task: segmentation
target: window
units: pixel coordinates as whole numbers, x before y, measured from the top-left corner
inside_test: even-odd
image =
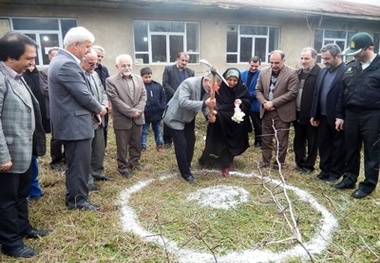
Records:
[[[242,25],[229,24],[227,27],[227,46],[226,63],[247,63],[252,56],[259,56],[263,62],[268,62],[269,52],[278,49],[279,35],[279,27],[263,26]]]
[[[380,53],[380,32],[375,32],[374,35],[374,49],[375,53]]]
[[[134,23],[134,37],[135,57],[136,63],[142,64],[167,63],[175,62],[178,52],[187,51],[190,57],[189,63],[199,63],[199,23],[193,22],[158,21],[148,21],[136,20]]]
[[[334,44],[338,45],[341,48],[342,52],[346,48],[347,48],[349,40],[355,33],[354,31],[340,30],[315,29],[315,34],[314,47],[319,54],[321,48],[326,45],[329,44]],[[321,61],[320,57],[319,57],[317,62],[320,63]]]
[[[37,42],[39,48],[37,51],[36,65],[49,65],[48,55],[48,51],[54,46],[63,47],[63,38],[69,29],[78,25],[76,19],[50,18],[9,18],[7,19],[10,23],[10,29],[24,34],[30,37]]]

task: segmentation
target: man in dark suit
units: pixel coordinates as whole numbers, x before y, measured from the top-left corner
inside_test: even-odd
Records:
[[[100,190],[100,186],[95,183],[94,180],[110,180],[104,173],[105,144],[104,139],[104,115],[102,118],[99,116],[99,122],[95,121],[93,125],[94,131],[94,137],[92,141],[91,154],[91,165],[88,184],[90,191],[96,190]],[[81,62],[80,65],[83,69],[85,71],[85,75],[89,83],[91,92],[98,102],[108,108],[108,99],[105,91],[101,83],[101,81],[98,75],[94,70],[96,68],[98,59],[97,54],[93,49],[91,52],[87,54]]]
[[[314,127],[318,127],[318,144],[320,159],[319,166],[321,170],[317,178],[328,182],[333,182],[339,179],[344,172],[345,161],[344,146],[344,132],[335,130],[336,106],[338,97],[341,86],[341,81],[345,67],[342,61],[341,50],[336,44],[328,44],[321,49],[321,57],[326,67],[320,70],[316,82],[316,87],[313,99],[310,122]]]
[[[34,238],[47,235],[48,231],[34,229],[30,224],[28,217],[28,209],[27,198],[29,194],[32,180],[32,153],[37,156],[43,156],[46,151],[46,139],[42,124],[42,120],[38,102],[22,77],[22,73],[35,64],[37,44],[27,36],[16,32],[7,32],[0,40],[0,110],[1,114],[0,121],[0,242],[3,253],[10,256],[27,258],[35,255],[36,251],[26,245],[22,242],[23,237]]]
[[[88,177],[90,173],[91,143],[94,136],[93,123],[93,115],[99,115],[104,116],[107,112],[106,107],[100,104],[91,93],[85,74],[79,64],[81,59],[89,52],[94,39],[93,34],[83,27],[76,27],[69,30],[64,39],[65,50],[60,49],[57,55],[50,64],[49,69],[48,76],[50,92],[51,129],[53,138],[64,141],[66,155],[66,159],[68,167],[66,171],[66,206],[70,209],[93,210],[99,210],[98,206],[89,203],[88,198]]]
[[[300,82],[300,87],[296,102],[297,110],[297,119],[293,122],[294,128],[294,141],[293,145],[295,156],[296,169],[303,174],[308,174],[314,171],[314,166],[316,161],[318,149],[317,134],[317,128],[310,124],[310,111],[315,89],[316,78],[320,70],[320,65],[316,64],[317,52],[314,48],[308,47],[301,50],[301,68],[297,70]]]
[[[172,97],[179,86],[184,80],[195,75],[194,71],[187,67],[189,59],[189,55],[185,52],[180,52],[177,56],[176,64],[165,67],[163,74],[162,80],[164,89],[166,94],[166,99],[168,103]],[[164,123],[163,135],[164,145],[165,148],[170,148],[172,143],[172,137],[170,134],[170,130],[166,124]]]
[[[206,116],[208,108],[205,106],[214,108],[216,104],[215,99],[207,98],[210,85],[211,74],[203,77],[193,77],[186,80],[179,86],[173,97],[169,102],[165,110],[163,119],[165,123],[170,129],[173,138],[177,163],[182,177],[189,183],[195,183],[196,181],[190,170],[191,162],[193,157],[195,141],[195,118],[198,112],[204,111],[203,112]],[[209,119],[210,122],[215,122],[215,115]]]
[[[132,72],[133,61],[130,55],[126,54],[121,54],[116,59],[116,67],[119,72],[106,80],[106,91],[109,99],[113,106],[113,126],[116,138],[118,170],[123,177],[128,178],[132,175],[129,169],[144,170],[139,161],[141,156],[141,139],[142,127],[145,122],[144,113],[147,97],[144,83],[140,75],[134,74]]]
[[[105,54],[105,49],[99,45],[95,45],[91,48],[94,49],[97,54],[98,61],[97,62],[97,67],[95,68],[95,72],[97,73],[101,81],[101,83],[104,89],[105,92],[106,88],[106,79],[111,76],[110,75],[108,70],[107,67],[102,64]],[[109,115],[108,113],[103,117],[104,121],[103,123],[104,139],[105,147],[107,147],[108,121],[109,123]],[[93,179],[98,180],[98,177]],[[99,180],[103,180],[105,179],[101,179]]]
[[[296,98],[299,88],[299,82],[296,70],[286,65],[285,64],[285,53],[280,50],[271,51],[270,58],[270,66],[262,71],[256,89],[256,96],[261,106],[260,111],[260,116],[262,119],[262,156],[263,160],[259,167],[263,168],[268,167],[272,160],[273,144],[273,140],[275,132],[272,126],[274,126],[277,131],[279,150],[278,148],[278,157],[280,164],[284,166],[287,152],[290,123],[296,119]],[[275,161],[272,166],[275,169],[279,169],[279,166]]]

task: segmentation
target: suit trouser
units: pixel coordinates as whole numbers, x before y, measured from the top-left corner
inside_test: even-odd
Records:
[[[128,171],[128,168],[132,168],[135,166],[139,165],[139,161],[141,156],[141,141],[142,125],[138,125],[132,122],[132,129],[114,129],[116,139],[117,151],[117,155],[118,171],[121,173]],[[127,156],[129,152],[129,157]]]
[[[66,205],[70,207],[74,207],[88,203],[88,179],[90,171],[91,149],[91,145],[92,139],[83,139],[85,140],[80,140],[64,141],[66,156],[67,165],[66,176]]]
[[[251,110],[250,114],[251,120],[253,125],[255,137],[255,143],[263,141],[262,140],[262,122],[260,118],[260,113],[258,112],[252,112]]]
[[[300,167],[304,167],[309,169],[313,169],[316,161],[318,149],[318,129],[310,124],[301,124],[295,120],[293,123],[295,131],[294,139],[293,141],[293,145],[295,156],[295,160],[296,164]]]
[[[65,159],[65,150],[61,148],[65,145],[64,144],[63,141],[51,138],[50,145],[51,164],[58,163],[59,163]]]
[[[175,153],[178,166],[182,177],[186,178],[192,175],[190,169],[191,164],[194,152],[195,142],[196,137],[195,136],[195,119],[191,122],[185,124],[184,130],[179,130],[171,129],[171,132],[174,144]]]
[[[343,175],[345,168],[344,134],[343,130],[339,132],[327,122],[326,116],[321,116],[320,121],[318,128],[318,145],[320,158],[320,162],[319,166],[322,173],[331,177],[338,179]]]
[[[380,155],[380,110],[358,110],[360,111],[345,110],[345,139],[346,161],[347,165],[346,168],[347,176],[346,180],[349,180],[355,184],[359,175],[360,161],[360,154],[362,142],[364,146],[364,160],[365,180],[359,184],[359,188],[368,193],[371,193],[376,187],[379,175]]]
[[[32,167],[31,164],[25,173],[18,174],[14,173],[0,173],[0,244],[4,247],[10,248],[24,245],[22,240],[23,236],[31,230],[31,226],[28,217],[28,208],[27,197],[28,197],[32,180]]]
[[[276,153],[278,153],[278,158],[280,163],[283,164],[285,163],[288,145],[288,141],[290,124],[289,122],[283,122],[279,117],[276,111],[267,111],[264,115],[262,121],[262,153],[263,163],[269,164],[271,162],[273,150],[276,150]],[[273,144],[273,140],[275,137],[275,131],[272,126],[274,126],[277,131],[278,145],[278,150]]]
[[[172,139],[171,130],[164,122],[163,129],[163,138],[164,144],[170,144],[172,143]]]
[[[105,149],[104,134],[104,130],[103,126],[99,125],[94,131],[94,138],[92,139],[91,148],[91,159],[90,172],[89,179],[88,183],[90,184],[94,183],[94,177],[100,177],[105,176],[104,173],[104,167]]]

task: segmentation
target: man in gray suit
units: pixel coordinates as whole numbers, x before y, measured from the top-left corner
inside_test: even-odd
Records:
[[[104,173],[105,144],[104,121],[104,115],[102,118],[99,116],[99,122],[94,122],[93,126],[94,130],[94,137],[92,141],[91,162],[88,184],[90,191],[99,190],[101,189],[93,180],[110,180]],[[96,52],[97,51],[93,50],[86,55],[80,64],[84,71],[87,79],[90,85],[90,90],[91,92],[98,102],[107,107],[108,107],[108,99],[105,91],[101,83],[101,81],[98,75],[94,70],[97,65],[98,57]]]
[[[28,209],[27,198],[29,194],[32,180],[32,168],[31,163],[32,155],[41,156],[46,153],[46,139],[42,124],[42,120],[38,102],[24,80],[22,74],[29,67],[35,64],[37,44],[30,38],[20,33],[14,32],[7,32],[0,40],[0,140],[0,243],[3,253],[10,256],[27,258],[35,255],[36,251],[24,244],[22,238],[36,238],[47,235],[48,231],[34,229],[30,224],[28,217]]]
[[[285,164],[287,150],[290,125],[296,118],[296,99],[299,88],[299,81],[297,73],[295,69],[285,65],[285,53],[279,50],[271,51],[270,58],[270,67],[263,69],[256,87],[256,96],[260,104],[260,118],[262,118],[262,156],[263,160],[260,166],[263,168],[268,166],[272,160],[273,146],[273,140],[275,132],[274,127],[277,131],[278,141],[279,146],[278,153],[278,159],[281,165]],[[275,161],[272,167],[279,170],[279,166]]]
[[[93,210],[99,210],[98,206],[89,203],[88,198],[88,178],[90,171],[91,147],[92,138],[94,137],[93,122],[94,115],[105,115],[107,111],[105,106],[101,105],[94,97],[91,93],[85,74],[79,64],[85,55],[90,52],[91,46],[95,39],[92,33],[82,27],[76,27],[69,30],[64,39],[64,43],[65,49],[60,49],[57,55],[51,62],[49,67],[48,78],[50,91],[49,95],[50,101],[51,125],[53,139],[64,140],[67,165],[66,176],[66,206],[70,209]]]
[[[195,74],[193,70],[187,67],[189,59],[189,54],[185,52],[181,52],[177,54],[176,62],[174,65],[166,66],[163,73],[162,81],[162,85],[165,91],[166,95],[166,101],[169,102],[173,96],[175,92],[181,83],[186,79],[190,77],[194,77]],[[172,143],[172,138],[169,127],[164,123],[163,133],[164,147],[166,148],[170,148]]]
[[[203,112],[206,117],[209,108],[214,108],[216,104],[215,99],[206,98],[210,88],[210,84],[211,73],[206,76],[189,78],[182,82],[169,102],[164,113],[164,122],[169,128],[173,139],[177,163],[182,177],[189,183],[195,183],[196,181],[190,170],[191,162],[193,157],[195,142],[195,118],[198,112]],[[208,120],[211,122],[215,122],[215,117]]]

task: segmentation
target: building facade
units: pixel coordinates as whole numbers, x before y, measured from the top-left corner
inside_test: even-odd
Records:
[[[231,66],[246,70],[248,61],[254,54],[262,58],[264,68],[267,64],[270,50],[281,49],[286,53],[286,60],[289,65],[299,68],[299,56],[302,48],[312,46],[318,51],[326,43],[337,43],[343,50],[347,47],[350,37],[358,31],[366,31],[374,36],[377,51],[379,50],[380,28],[380,6],[372,6],[328,0],[315,1],[307,0],[297,4],[290,0],[256,1],[242,1],[236,0],[224,1],[210,0],[206,1],[196,0],[191,1],[183,0],[163,1],[130,0],[108,1],[73,0],[51,1],[47,0],[33,1],[11,0],[0,0],[0,35],[10,30],[16,30],[28,35],[37,41],[39,45],[37,65],[43,66],[48,64],[47,51],[54,46],[63,47],[63,37],[69,28],[79,25],[88,28],[96,37],[95,44],[103,46],[106,50],[106,56],[103,63],[114,73],[115,57],[122,53],[131,54],[135,61],[135,71],[147,66],[153,68],[153,77],[160,82],[164,66],[175,62],[177,52],[186,51],[190,54],[189,67],[193,68],[200,75],[207,69],[198,60],[205,59],[214,64],[222,71]]]

